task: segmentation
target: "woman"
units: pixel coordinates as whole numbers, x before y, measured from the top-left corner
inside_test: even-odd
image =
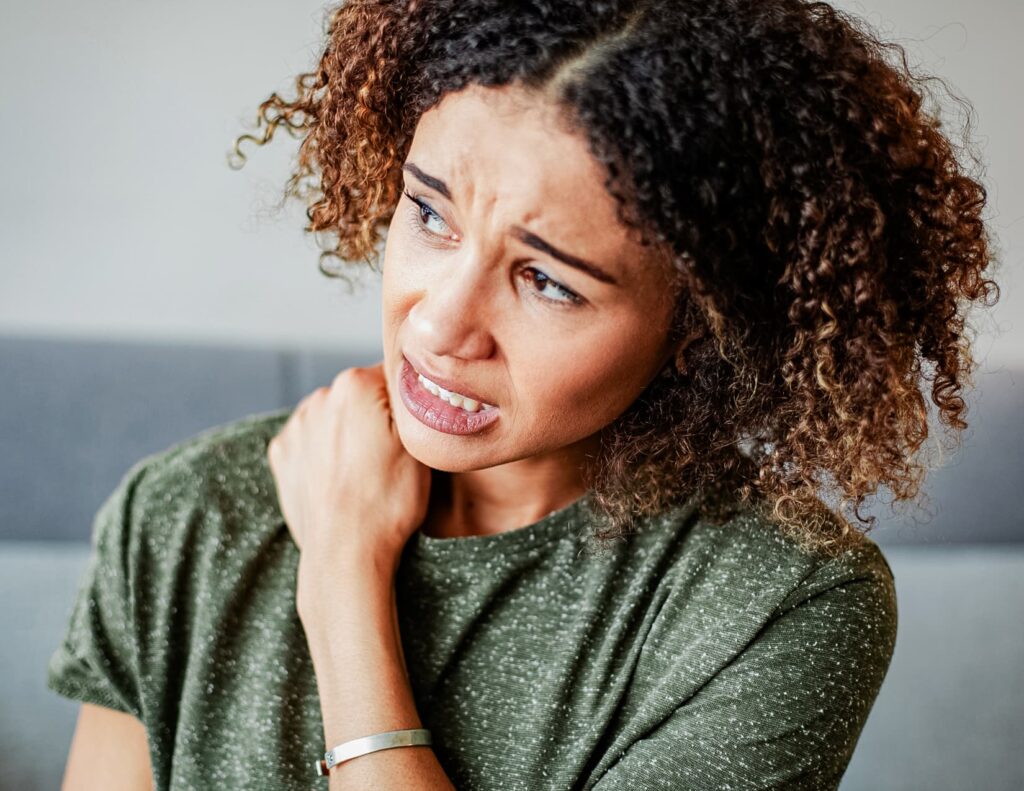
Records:
[[[209,788],[585,788],[837,788],[890,663],[898,622],[891,570],[876,545],[846,518],[882,483],[903,500],[916,496],[925,465],[915,457],[928,432],[925,380],[945,426],[965,428],[962,392],[973,363],[964,325],[968,306],[995,298],[981,184],[964,173],[954,148],[923,108],[916,78],[884,59],[886,45],[830,6],[789,0],[528,3],[360,1],[336,8],[318,70],[299,77],[294,101],[272,95],[261,107],[265,143],[279,125],[304,138],[288,194],[309,198],[309,230],[334,233],[333,257],[371,263],[383,238],[383,362],[344,371],[294,408],[216,427],[135,464],[96,516],[94,557],[64,642],[50,661],[50,687],[85,703],[67,765],[69,784],[100,777],[106,787]],[[368,752],[359,739],[394,731],[422,737]]]

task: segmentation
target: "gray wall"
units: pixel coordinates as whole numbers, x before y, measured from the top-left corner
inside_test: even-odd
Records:
[[[306,219],[296,204],[275,219],[271,210],[298,143],[286,137],[255,153],[242,172],[227,168],[225,151],[270,91],[288,91],[291,76],[312,65],[322,36],[324,7],[320,2],[152,2],[148,0],[32,3],[1,0],[0,35],[0,333],[260,344],[282,342],[307,348],[376,349],[380,343],[376,281],[355,296],[317,272],[315,241],[300,230]],[[1024,160],[1018,153],[1024,110],[1010,75],[1024,73],[1019,36],[1024,27],[1024,5],[1017,0],[873,0],[862,3],[839,3],[906,44],[914,60],[943,77],[974,104],[992,198],[993,229],[998,233],[1007,263],[1004,299],[995,316],[1002,334],[996,338],[992,321],[980,322],[979,353],[991,368],[1024,359],[1024,330],[1016,319],[1024,310],[1017,265],[1024,254]]]
[[[379,313],[375,288],[353,299],[342,285],[318,273],[314,240],[300,231],[306,219],[297,203],[278,216],[272,212],[298,144],[287,135],[257,152],[242,171],[230,170],[225,157],[236,135],[246,132],[259,103],[273,91],[288,91],[292,76],[311,66],[321,38],[324,6],[318,2],[153,2],[149,0],[35,3],[0,0],[0,171],[0,333],[57,336],[80,334],[102,339],[171,340],[358,348],[379,346]]]

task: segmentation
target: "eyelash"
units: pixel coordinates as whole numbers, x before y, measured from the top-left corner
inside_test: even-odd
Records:
[[[559,308],[571,308],[582,304],[582,298],[574,292],[535,268],[530,267],[526,270],[535,274],[530,280],[535,283],[535,278],[538,274],[543,280],[540,286],[550,285],[565,295],[568,300],[559,300],[544,296],[535,288],[530,290],[531,295],[535,298]],[[403,190],[403,194],[417,207],[413,217],[412,227],[415,232],[426,237],[434,237],[435,235],[424,227],[422,219],[422,212],[426,211],[442,222],[444,221],[428,204],[410,194],[408,191]]]

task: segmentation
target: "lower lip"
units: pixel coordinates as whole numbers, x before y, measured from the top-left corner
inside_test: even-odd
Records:
[[[495,407],[481,409],[476,412],[470,412],[450,404],[427,390],[419,380],[418,375],[404,356],[399,381],[399,387],[401,398],[408,411],[423,424],[440,432],[456,435],[465,435],[477,433],[496,421],[499,416],[499,409]]]

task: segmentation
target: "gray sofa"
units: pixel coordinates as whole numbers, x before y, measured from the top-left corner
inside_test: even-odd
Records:
[[[96,509],[131,463],[206,428],[248,415],[291,405],[346,366],[373,363],[374,357],[304,351],[0,337],[3,407],[0,411],[0,664],[0,789],[57,789],[78,706],[45,689],[46,661],[61,637],[88,556],[91,522]],[[1016,496],[1024,489],[1024,370],[978,373],[978,390],[969,397],[971,426],[961,450],[929,479],[927,511],[898,516],[878,505],[879,526],[871,533],[895,570],[900,630],[892,664],[840,790],[902,789],[1015,791],[1024,787],[1020,734],[1024,731],[1024,516]]]

